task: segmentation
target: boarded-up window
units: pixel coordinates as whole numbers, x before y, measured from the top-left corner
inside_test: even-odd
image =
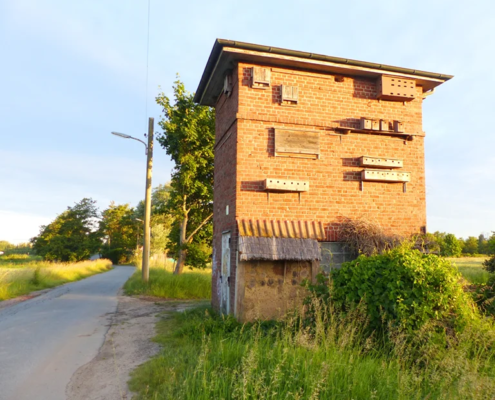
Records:
[[[253,67],[252,70],[252,87],[255,88],[260,88],[264,89],[270,87],[271,75],[271,71],[269,68],[257,67]]]
[[[319,158],[320,150],[320,145],[319,132],[309,131],[302,131],[279,129],[275,129],[275,156],[297,157],[312,158]]]
[[[281,97],[282,103],[295,104],[299,103],[298,102],[298,88],[297,86],[293,86],[281,85]]]

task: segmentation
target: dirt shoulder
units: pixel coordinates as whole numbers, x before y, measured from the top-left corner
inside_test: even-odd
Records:
[[[14,298],[6,300],[0,301],[0,310],[7,308],[22,302],[39,296],[48,292],[52,290],[52,288],[48,288],[50,289],[45,289],[37,291],[35,291],[25,295],[18,296]]]
[[[159,345],[151,340],[155,335],[155,324],[158,320],[160,314],[167,311],[181,311],[198,303],[190,302],[169,301],[146,297],[131,297],[119,295],[119,302],[116,312],[111,319],[111,323],[104,342],[97,355],[92,361],[78,369],[67,386],[66,392],[68,400],[118,400],[131,399],[132,395],[126,385],[131,371],[159,352]]]

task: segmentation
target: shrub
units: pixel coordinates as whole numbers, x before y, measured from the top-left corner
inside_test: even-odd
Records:
[[[482,263],[484,269],[491,273],[494,273],[495,271],[495,255],[492,256],[484,261],[483,264]]]
[[[403,239],[396,235],[389,235],[385,234],[381,226],[376,223],[363,219],[356,219],[354,220],[347,218],[340,224],[339,231],[339,238],[346,244],[350,251],[356,254],[362,254],[367,255],[380,254],[399,245]]]
[[[419,250],[424,253],[428,253],[439,254],[440,252],[440,245],[436,238],[433,234],[429,233],[422,234],[417,234],[412,237],[412,241],[415,249]]]
[[[484,314],[494,316],[495,318],[495,274],[491,274],[486,284],[480,284],[470,285],[469,288],[473,299],[478,307]]]
[[[382,254],[368,257],[361,254],[356,260],[343,264],[342,269],[331,272],[332,287],[327,285],[330,299],[339,307],[345,310],[352,309],[361,303],[365,303],[371,328],[386,328],[390,326],[414,330],[419,328],[429,321],[438,321],[452,327],[461,327],[473,314],[475,308],[459,282],[460,276],[449,261],[435,255],[425,254],[402,246]]]

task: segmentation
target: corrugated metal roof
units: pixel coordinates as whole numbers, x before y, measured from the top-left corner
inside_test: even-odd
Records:
[[[317,240],[311,239],[299,239],[287,238],[265,237],[259,237],[239,236],[239,257],[241,261],[259,260],[278,261],[276,260],[299,261],[312,261],[321,259],[320,251]]]
[[[238,222],[239,232],[240,236],[257,237],[297,238],[309,238],[322,241],[326,240],[326,236],[324,226],[321,222],[309,221],[285,221],[240,219]]]

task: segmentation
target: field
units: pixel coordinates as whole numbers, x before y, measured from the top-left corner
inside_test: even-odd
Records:
[[[482,284],[486,283],[489,277],[489,273],[483,269],[482,262],[488,258],[486,257],[462,257],[458,258],[448,258],[458,269],[461,274],[471,283],[476,284]]]
[[[38,257],[18,255],[0,256],[0,301],[11,299],[35,291],[54,287],[65,283],[79,280],[98,273],[104,272],[112,268],[112,263],[108,260],[85,261],[76,263],[54,263],[41,261]]]

